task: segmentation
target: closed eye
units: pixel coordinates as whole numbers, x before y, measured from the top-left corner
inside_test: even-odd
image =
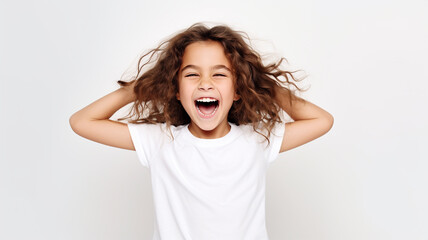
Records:
[[[223,74],[214,74],[214,76],[218,76],[225,77],[227,76]]]
[[[189,75],[185,75],[185,77],[189,77],[198,76],[197,74],[187,74]]]

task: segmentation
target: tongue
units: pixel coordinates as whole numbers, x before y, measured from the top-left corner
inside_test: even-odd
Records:
[[[197,107],[199,107],[199,109],[203,114],[208,115],[214,112],[215,108],[216,108],[215,104],[203,105],[205,104],[201,104]]]

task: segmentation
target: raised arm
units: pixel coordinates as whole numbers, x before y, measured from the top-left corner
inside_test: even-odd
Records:
[[[296,96],[296,100],[290,105],[288,97],[288,93],[286,90],[277,88],[277,101],[282,109],[295,121],[293,122],[286,123],[285,130],[280,152],[283,152],[299,146],[311,141],[325,134],[332,128],[334,120],[333,116],[329,113],[321,108],[303,99]]]
[[[126,149],[135,150],[127,124],[109,119],[115,112],[124,106],[134,101],[135,97],[132,88],[133,84],[125,87],[122,87],[112,92],[90,104],[72,115],[69,120],[70,125],[75,133],[83,137],[96,142],[110,146]]]

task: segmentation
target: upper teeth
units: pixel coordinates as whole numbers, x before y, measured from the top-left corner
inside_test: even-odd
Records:
[[[211,98],[199,98],[201,99],[197,99],[196,101],[201,102],[214,102],[218,100]]]

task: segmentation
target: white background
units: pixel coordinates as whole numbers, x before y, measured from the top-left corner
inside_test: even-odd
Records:
[[[23,1],[1,0],[0,5],[0,149],[0,239],[64,240],[73,239],[85,240],[150,239],[153,226],[153,206],[149,172],[138,162],[136,152],[106,146],[83,138],[73,132],[68,121],[73,113],[120,87],[116,82],[128,68],[132,68],[142,52],[153,47],[170,35],[199,21],[225,23],[236,29],[245,31],[264,46],[264,50],[286,57],[290,63],[308,74],[305,83],[311,87],[303,96],[332,114],[335,119],[334,127],[323,137],[282,154],[269,168],[267,183],[267,229],[272,240],[285,240],[323,239],[327,240],[380,239],[428,239],[428,200],[427,153],[423,151],[428,133],[427,97],[428,65],[428,1],[301,1],[157,1],[131,0],[117,1],[85,0],[47,1]]]

